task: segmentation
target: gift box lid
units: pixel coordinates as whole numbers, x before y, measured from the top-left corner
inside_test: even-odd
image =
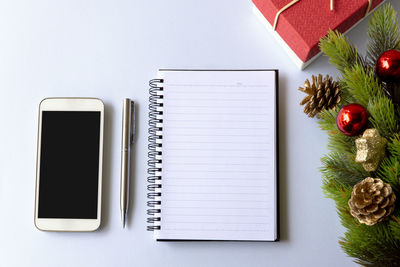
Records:
[[[310,60],[320,52],[318,44],[321,37],[325,36],[330,29],[339,31],[344,33],[365,17],[369,4],[369,0],[334,0],[334,10],[330,10],[330,0],[300,0],[284,11],[279,16],[275,30],[289,47],[302,62],[306,62]],[[270,25],[274,24],[276,14],[286,5],[292,0],[253,0],[254,4],[263,15]],[[371,4],[370,11],[378,5],[384,0],[371,0]]]

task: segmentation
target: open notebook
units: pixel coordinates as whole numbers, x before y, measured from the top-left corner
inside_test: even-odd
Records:
[[[155,240],[227,240],[276,241],[278,237],[278,153],[277,116],[278,70],[159,70],[157,79],[150,81],[149,177],[148,230],[153,230]]]

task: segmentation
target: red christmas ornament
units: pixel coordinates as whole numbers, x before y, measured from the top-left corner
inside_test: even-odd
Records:
[[[393,82],[400,81],[400,50],[392,49],[394,50],[389,50],[383,53],[379,58],[376,63],[375,67],[375,71],[377,75],[382,81],[387,82]]]
[[[353,136],[361,134],[363,130],[367,127],[368,123],[368,114],[366,109],[362,105],[356,104],[348,104],[343,107],[339,112],[336,120],[338,129],[344,134],[348,136]]]

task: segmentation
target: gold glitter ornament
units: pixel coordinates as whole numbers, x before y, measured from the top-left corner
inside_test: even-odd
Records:
[[[384,183],[381,179],[368,177],[363,180],[354,186],[351,196],[348,202],[350,212],[353,217],[357,218],[359,222],[371,226],[386,219],[394,210],[396,197],[389,183]]]
[[[369,172],[376,171],[381,161],[385,154],[385,147],[387,140],[379,134],[378,130],[373,128],[374,129],[369,129],[365,130],[362,136],[355,141],[357,152],[356,156],[355,161],[362,164],[365,170]]]

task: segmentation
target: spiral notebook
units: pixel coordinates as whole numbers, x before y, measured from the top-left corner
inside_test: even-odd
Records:
[[[247,241],[278,241],[278,111],[277,107],[278,91],[278,70],[159,70],[157,79],[150,81],[149,143],[148,230],[154,231],[154,238],[159,241],[172,240],[224,240]]]

